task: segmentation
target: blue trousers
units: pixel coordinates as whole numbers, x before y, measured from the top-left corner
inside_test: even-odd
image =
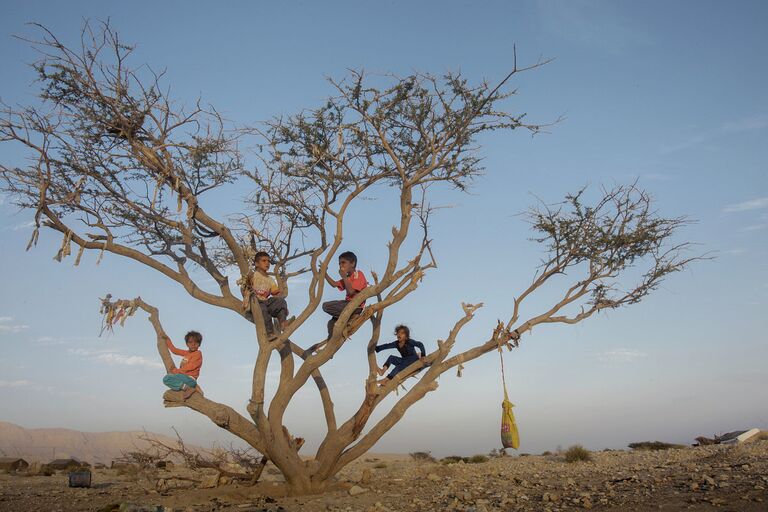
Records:
[[[176,391],[180,391],[189,388],[194,388],[198,385],[195,379],[187,375],[183,374],[167,374],[163,379],[163,383],[172,390]]]
[[[419,359],[419,355],[415,355],[408,357],[404,358],[392,355],[390,355],[384,364],[384,367],[388,367],[393,366],[393,370],[388,374],[387,378],[390,379],[394,378],[396,375],[406,368]]]

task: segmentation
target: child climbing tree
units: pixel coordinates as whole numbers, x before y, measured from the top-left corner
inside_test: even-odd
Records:
[[[685,219],[658,216],[647,193],[631,185],[601,191],[597,200],[587,203],[582,192],[569,195],[560,204],[534,206],[526,216],[545,255],[531,282],[509,297],[509,319],[487,327],[487,336],[460,353],[454,350],[458,335],[482,304],[461,304],[463,312],[436,343],[437,349],[411,364],[378,389],[375,353],[385,309],[407,298],[437,266],[429,237],[430,190],[442,186],[463,190],[481,173],[478,135],[488,131],[537,133],[541,127],[503,109],[515,76],[544,63],[519,68],[514,58],[509,74],[497,83],[471,83],[459,74],[373,77],[354,71],[342,80],[330,82],[334,93],[318,107],[252,127],[229,127],[214,108],[197,103],[188,108],[167,96],[163,75],[132,62],[132,50],[108,24],[85,24],[81,43],[69,48],[41,25],[38,38],[28,40],[42,56],[36,64],[40,103],[22,108],[3,105],[0,140],[25,146],[29,159],[25,166],[0,165],[4,191],[18,206],[35,212],[35,229],[27,249],[35,245],[42,228],[58,233],[62,240],[57,261],[73,255],[77,266],[85,253],[130,259],[179,284],[193,299],[234,312],[238,320],[252,323],[258,345],[247,417],[197,392],[185,401],[178,391],[165,392],[166,406],[192,408],[262,452],[281,470],[292,493],[322,492],[340,469],[370,449],[415,403],[438,387],[436,378],[502,346],[512,349],[539,324],[580,322],[601,311],[638,303],[670,274],[685,268],[694,258],[682,255],[688,244],[672,241]],[[322,304],[326,272],[335,264],[345,233],[345,216],[354,202],[385,187],[396,192],[397,221],[388,240],[382,241],[387,263],[341,312],[324,349],[316,353],[306,349],[327,337],[324,330],[309,340],[295,334]],[[253,257],[260,250],[271,254],[281,291],[292,276],[308,274],[308,303],[278,336],[268,336],[258,299],[251,292]],[[349,419],[339,421],[321,370],[350,336],[368,322],[368,379],[359,408]],[[302,440],[291,436],[282,419],[289,403],[310,378],[318,387],[328,432],[313,457],[299,457]],[[157,335],[157,349],[169,373],[173,366],[158,310],[140,298],[107,299],[102,310],[112,324],[145,311]],[[237,219],[217,219],[205,208],[211,191],[232,185],[252,190]],[[524,315],[523,302],[556,277],[563,294],[550,307]],[[272,357],[280,358],[280,378],[274,395],[265,397],[266,370]],[[205,291],[193,277],[195,267],[203,270],[217,283],[217,292]],[[239,152],[252,137],[259,159],[253,166]],[[405,379],[415,375],[410,388],[393,403],[385,401]],[[386,403],[390,410],[370,425],[372,411]],[[226,276],[233,271],[240,277],[235,284]],[[361,315],[351,314],[365,302]]]

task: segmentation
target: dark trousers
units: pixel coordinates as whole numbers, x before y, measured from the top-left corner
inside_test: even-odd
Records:
[[[334,301],[330,301],[323,303],[322,307],[323,311],[331,316],[331,319],[327,322],[328,338],[329,340],[335,325],[335,324],[342,312],[349,302],[345,300],[338,300]],[[362,308],[357,308],[352,314],[358,314],[362,312]]]
[[[285,299],[281,297],[275,297],[273,296],[264,301],[259,301],[263,318],[264,318],[267,334],[272,334],[274,330],[273,318],[277,318],[279,322],[283,322],[287,319],[288,309]]]
[[[384,364],[385,368],[392,366],[394,367],[392,371],[388,374],[387,378],[392,379],[399,373],[418,360],[419,360],[419,356],[415,355],[404,358],[392,355],[390,355]]]

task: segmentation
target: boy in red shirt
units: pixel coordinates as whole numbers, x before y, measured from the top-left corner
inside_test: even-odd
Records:
[[[332,316],[327,325],[328,335],[328,339],[330,339],[334,326],[340,315],[351,299],[361,291],[367,287],[368,283],[362,271],[356,269],[357,259],[356,255],[352,251],[348,251],[338,255],[340,280],[334,280],[326,273],[325,278],[330,285],[346,292],[346,296],[345,300],[328,301],[322,304],[323,311]],[[353,313],[353,315],[361,313],[365,303],[363,302]]]
[[[165,338],[167,346],[171,352],[179,356],[183,356],[180,367],[172,369],[163,379],[164,384],[174,391],[183,391],[183,395],[185,400],[197,391],[200,391],[197,384],[197,379],[199,375],[203,360],[202,355],[199,349],[202,341],[202,335],[196,331],[189,331],[184,337],[188,350],[177,349],[166,335]]]

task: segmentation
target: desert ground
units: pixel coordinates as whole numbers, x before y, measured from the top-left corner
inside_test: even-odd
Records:
[[[65,471],[49,476],[0,475],[0,511],[76,511],[166,512],[241,511],[418,511],[425,510],[478,512],[493,511],[558,511],[584,509],[612,511],[691,510],[768,511],[768,441],[762,440],[738,445],[719,445],[655,451],[607,451],[591,453],[592,460],[569,463],[559,454],[497,457],[481,463],[444,463],[415,460],[407,455],[367,455],[346,468],[333,489],[322,495],[285,497],[282,479],[274,467],[267,466],[260,482],[254,486],[218,479],[218,475],[199,471],[194,473],[179,467],[167,470],[98,469],[93,471],[92,488],[69,488]]]

